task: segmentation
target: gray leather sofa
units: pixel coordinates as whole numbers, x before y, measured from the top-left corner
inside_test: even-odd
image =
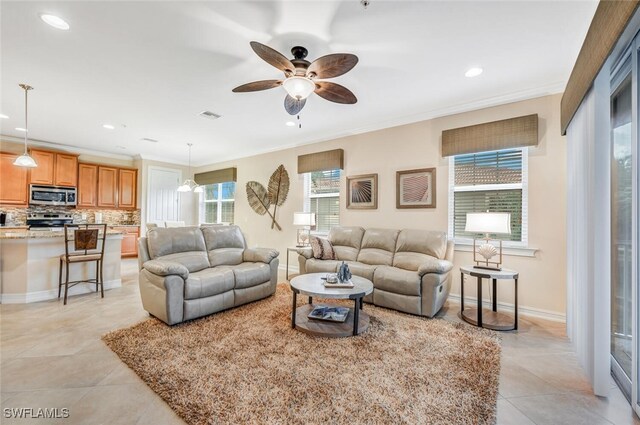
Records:
[[[278,251],[264,248],[248,249],[240,228],[236,226],[213,226],[207,227],[151,228],[145,237],[139,238],[139,283],[143,307],[152,315],[170,325],[197,318],[267,297],[275,293],[277,281]]]
[[[298,249],[300,273],[335,272],[343,260],[349,267],[352,274],[372,280],[374,287],[373,293],[364,298],[365,302],[417,315],[432,317],[441,309],[450,291],[454,243],[448,240],[445,232],[418,230],[364,229],[360,227],[336,227],[331,230],[328,238],[333,246],[337,260],[323,260],[313,258],[311,248]]]

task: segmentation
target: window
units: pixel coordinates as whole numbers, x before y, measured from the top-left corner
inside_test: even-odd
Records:
[[[328,233],[332,227],[339,225],[340,202],[340,169],[335,170],[311,172],[304,174],[305,184],[305,211],[316,213],[316,232],[324,234]]]
[[[235,182],[220,183],[205,185],[204,190],[200,197],[200,223],[233,223],[234,219],[234,208]]]
[[[514,245],[526,245],[527,239],[527,148],[521,149],[507,149],[495,151],[470,154],[457,155],[450,158],[449,194],[449,236],[454,238],[458,242],[472,239],[476,234],[465,232],[466,214],[470,212],[506,212],[511,213],[511,235],[492,235],[498,239],[509,241]]]

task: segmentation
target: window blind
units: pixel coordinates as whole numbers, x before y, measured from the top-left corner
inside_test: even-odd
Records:
[[[459,155],[453,156],[453,201],[451,205],[454,214],[450,217],[454,238],[477,238],[477,234],[464,232],[467,212],[506,212],[511,214],[511,235],[492,235],[496,238],[511,241],[525,241],[523,218],[525,214],[524,209],[525,202],[523,189],[525,153],[523,149],[507,149],[496,151]]]
[[[305,211],[316,213],[316,225],[314,231],[321,233],[328,233],[332,227],[339,226],[340,216],[340,177],[341,171],[338,169],[323,171],[316,171],[305,174]]]
[[[316,232],[328,233],[332,227],[339,226],[339,196],[333,196],[329,197],[310,198],[310,211],[316,214]]]
[[[455,186],[522,183],[522,150],[518,149],[506,150],[462,155],[455,156]]]
[[[466,214],[470,212],[506,212],[511,213],[511,235],[493,235],[498,239],[514,241],[522,241],[522,189],[508,190],[470,191],[455,192],[454,197],[454,235],[457,237],[465,237],[472,238],[477,236],[477,234],[465,232]]]

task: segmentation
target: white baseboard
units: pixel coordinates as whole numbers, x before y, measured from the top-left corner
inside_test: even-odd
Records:
[[[13,294],[1,294],[0,301],[3,304],[23,304],[44,301],[58,298],[58,288],[48,290]],[[67,296],[71,296],[95,292],[95,283],[82,283],[70,288]],[[121,279],[112,280],[104,282],[104,289],[106,290],[120,287],[122,286]]]
[[[566,314],[535,308],[519,305],[518,310],[519,315],[520,315],[538,318],[556,322],[566,323]],[[502,302],[497,302],[498,310],[512,312],[514,311],[514,304]],[[465,296],[465,306],[473,307],[477,305],[477,298]],[[460,304],[460,294],[450,294],[447,300]],[[488,308],[492,307],[491,301],[484,300],[483,303],[483,307]]]

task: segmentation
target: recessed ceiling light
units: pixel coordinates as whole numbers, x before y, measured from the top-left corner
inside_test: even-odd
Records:
[[[9,116],[2,114],[0,114],[0,119],[9,119]]]
[[[27,130],[25,128],[17,127],[16,126],[15,130],[23,132],[26,132]]]
[[[478,76],[483,73],[483,69],[479,67],[472,67],[465,72],[465,77],[471,78],[474,77]]]
[[[293,127],[296,125],[295,122],[291,121],[287,121],[289,122],[286,122],[286,126]]]
[[[109,124],[105,124],[104,123],[103,128],[110,130],[113,130],[115,127],[113,125]]]
[[[69,30],[70,27],[68,23],[61,18],[57,16],[49,14],[40,14],[40,18],[46,23],[51,26],[57,29],[64,30]]]

